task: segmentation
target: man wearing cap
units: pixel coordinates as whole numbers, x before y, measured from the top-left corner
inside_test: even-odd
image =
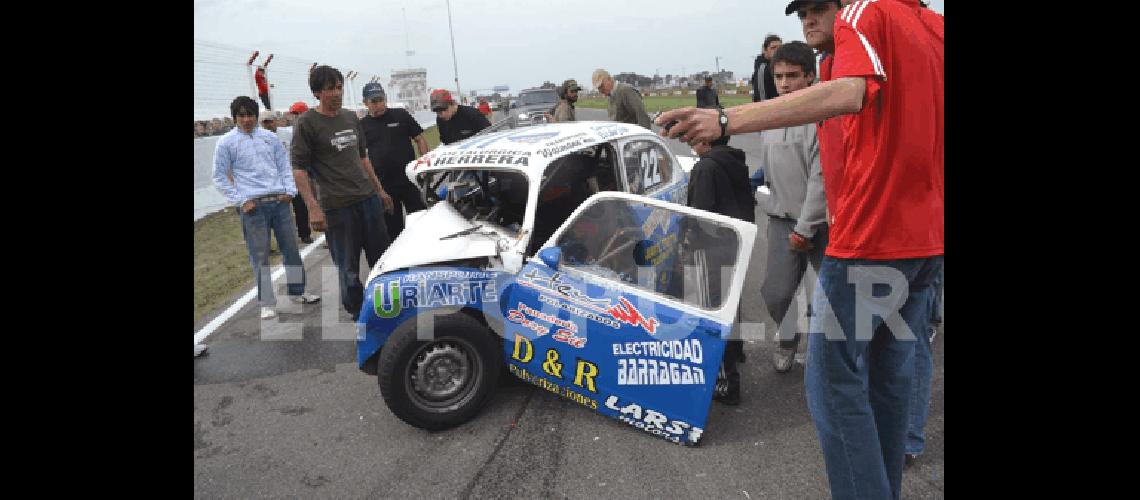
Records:
[[[300,116],[295,127],[290,156],[298,190],[305,200],[313,230],[326,232],[330,252],[337,267],[342,305],[355,321],[359,317],[363,304],[363,288],[360,278],[360,253],[364,253],[371,269],[390,244],[383,213],[392,210],[393,203],[376,176],[368,158],[358,118],[355,113],[342,107],[344,78],[340,71],[326,65],[320,65],[309,74],[309,88],[320,101],[319,107],[307,111]],[[317,200],[310,186],[309,170],[321,185],[321,198]]]
[[[578,100],[578,93],[581,88],[574,79],[568,79],[563,82],[560,92],[560,101],[555,107],[552,114],[554,122],[572,122],[576,120],[574,103]]]
[[[622,82],[615,82],[611,75],[604,69],[596,69],[592,75],[592,84],[604,95],[608,96],[608,112],[609,120],[639,125],[647,129],[651,129],[651,122],[645,110],[641,94],[633,87]]]
[[[437,127],[439,131],[440,140],[442,144],[451,144],[468,138],[491,125],[486,117],[473,107],[458,104],[447,89],[435,89],[430,96],[430,109],[437,114]]]
[[[418,157],[412,147],[412,140],[418,145],[419,155],[423,155],[429,150],[421,127],[405,109],[387,108],[385,93],[380,83],[373,82],[364,85],[363,96],[368,113],[361,121],[369,159],[376,175],[394,201],[393,211],[385,215],[388,234],[393,241],[404,229],[404,208],[410,213],[427,208],[420,196],[418,189],[408,178],[405,172],[405,166]]]
[[[696,95],[697,108],[716,108],[720,107],[719,99],[716,91],[713,87],[713,78],[709,76],[705,78],[705,85],[697,90]]]
[[[725,136],[817,122],[841,117],[841,140],[833,141],[821,130],[821,154],[831,150],[842,159],[830,162],[824,153],[821,161],[829,218],[829,239],[813,298],[805,378],[806,398],[819,437],[833,498],[900,498],[908,415],[915,374],[916,337],[929,331],[931,295],[944,261],[944,17],[924,8],[918,0],[866,0],[842,5],[839,1],[793,0],[784,12],[799,15],[809,45],[819,45],[835,59],[829,68],[821,64],[820,84],[772,99],[721,110],[686,108],[663,113],[657,122],[678,121],[666,134],[687,141],[706,141]]]
[[[276,298],[269,265],[270,232],[275,234],[286,272],[289,294],[295,303],[309,304],[320,301],[320,296],[305,293],[305,272],[296,241],[291,235],[296,231],[289,204],[298,191],[289,169],[288,155],[283,144],[275,134],[257,127],[258,105],[251,97],[239,96],[232,101],[230,109],[237,126],[218,140],[214,154],[213,181],[218,190],[237,207],[257,288],[262,320],[276,317]]]

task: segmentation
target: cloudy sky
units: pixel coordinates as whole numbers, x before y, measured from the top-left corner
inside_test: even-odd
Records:
[[[764,36],[774,32],[786,41],[803,39],[798,18],[782,14],[788,0],[583,0],[557,3],[528,0],[450,0],[459,83],[464,92],[508,84],[513,95],[521,89],[575,77],[584,87],[593,88],[588,79],[595,68],[604,67],[612,73],[633,72],[645,75],[690,74],[704,70],[715,71],[718,55],[720,67],[734,72],[737,79],[748,77]],[[224,44],[329,64],[346,72],[354,69],[366,77],[378,74],[386,86],[390,71],[410,66],[427,68],[429,87],[456,88],[445,0],[196,0],[194,4],[194,40]],[[932,0],[931,8],[944,15],[943,0]],[[405,44],[415,51],[415,56],[405,57]],[[401,9],[406,9],[407,31]]]

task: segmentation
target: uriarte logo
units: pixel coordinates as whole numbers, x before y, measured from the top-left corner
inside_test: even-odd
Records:
[[[493,280],[485,280],[461,282],[438,282],[430,284],[426,282],[403,283],[399,280],[391,280],[376,286],[374,293],[374,311],[377,317],[388,319],[398,317],[405,308],[449,306],[460,305],[478,305],[485,301],[498,301]]]

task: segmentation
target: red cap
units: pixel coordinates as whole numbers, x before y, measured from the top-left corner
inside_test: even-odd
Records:
[[[444,89],[436,89],[430,93],[430,106],[433,111],[438,108],[448,105],[455,102],[448,90]]]
[[[300,114],[305,112],[308,110],[308,106],[304,102],[298,101],[291,105],[288,111],[290,113]]]

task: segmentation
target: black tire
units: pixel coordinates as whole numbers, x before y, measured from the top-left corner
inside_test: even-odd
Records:
[[[427,430],[443,430],[462,424],[474,417],[485,403],[497,383],[502,364],[501,345],[492,331],[468,314],[459,313],[435,318],[435,339],[424,341],[418,340],[414,318],[395,330],[383,347],[378,364],[378,382],[382,397],[392,413],[412,426]]]

